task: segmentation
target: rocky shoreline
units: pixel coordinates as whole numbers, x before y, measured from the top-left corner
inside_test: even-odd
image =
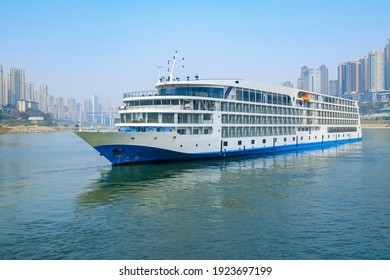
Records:
[[[69,130],[73,129],[72,128],[63,126],[48,126],[32,125],[28,125],[22,126],[24,125],[10,126],[0,125],[0,134],[22,133],[36,133],[55,132]]]

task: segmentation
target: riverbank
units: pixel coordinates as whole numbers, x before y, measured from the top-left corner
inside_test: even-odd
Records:
[[[0,125],[0,134],[21,133],[38,133],[51,132],[55,132],[67,130],[71,130],[73,128],[62,126],[50,126],[30,125],[22,125],[12,126]]]
[[[366,129],[375,128],[385,128],[389,129],[390,128],[390,124],[384,123],[385,124],[377,123],[365,123],[361,124],[362,128]]]

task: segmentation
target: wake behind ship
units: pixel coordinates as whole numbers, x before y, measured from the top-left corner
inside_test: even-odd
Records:
[[[357,101],[286,87],[270,85],[244,80],[195,80],[177,81],[172,75],[166,80],[160,79],[154,91],[124,93],[124,106],[119,107],[120,123],[116,124],[117,132],[79,131],[75,133],[98,151],[114,165],[166,160],[210,158],[250,155],[325,146],[362,140],[362,132]]]

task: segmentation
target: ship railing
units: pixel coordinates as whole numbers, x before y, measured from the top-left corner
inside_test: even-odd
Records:
[[[158,91],[156,90],[150,90],[148,91],[141,91],[127,92],[123,94],[123,98],[141,97],[146,96],[154,96],[158,95]]]

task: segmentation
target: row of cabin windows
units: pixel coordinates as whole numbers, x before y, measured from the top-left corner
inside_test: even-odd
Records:
[[[294,115],[298,115],[303,114],[304,110],[299,108],[278,107],[274,106],[263,105],[259,105],[243,103],[227,102],[222,102],[221,105],[221,111],[228,112],[241,112],[248,113],[269,114],[273,114]]]
[[[144,107],[165,106],[182,106],[182,109],[209,111],[217,110],[216,103],[215,101],[207,100],[192,100],[172,99],[147,99],[143,100],[134,100],[125,102],[125,107],[121,109],[126,109],[126,107]]]
[[[270,92],[261,91],[252,89],[240,88],[236,88],[236,100],[241,101],[247,101],[261,103],[276,104],[281,105],[292,106],[291,97],[288,95]]]
[[[257,105],[244,103],[226,102],[221,102],[221,111],[228,112],[240,112],[247,113],[268,114],[291,115],[303,115],[306,111],[308,115],[309,114],[325,114],[328,116],[332,115],[337,114],[347,115],[349,118],[353,118],[357,119],[358,117],[357,109],[353,108],[337,106],[327,109],[332,111],[320,111],[313,109],[314,110],[309,110],[301,108],[296,108],[282,107],[262,105]]]
[[[326,110],[328,111],[319,111],[319,113],[324,113],[331,114],[343,112],[351,113],[356,119],[358,115],[358,111],[356,107],[349,107],[337,105],[314,103],[309,102],[307,107],[314,109],[309,111],[299,108],[278,107],[274,106],[231,102],[215,102],[208,100],[194,100],[190,102],[185,100],[175,99],[161,99],[151,100],[142,100],[126,101],[125,104],[127,107],[150,106],[163,106],[180,105],[184,106],[184,109],[197,110],[218,110],[230,112],[258,113],[267,114],[299,115],[305,112],[317,112],[316,109]],[[287,104],[278,104],[282,106]]]
[[[172,105],[180,105],[180,100],[178,99],[147,99],[143,100],[126,101],[125,104],[125,105],[130,107],[145,106]]]
[[[224,147],[228,146],[229,141],[224,141],[223,144]],[[251,145],[255,145],[256,144],[256,140],[254,139],[251,140]],[[267,139],[262,139],[262,144],[266,144],[267,143]],[[242,144],[242,140],[238,140],[237,143],[240,147]],[[292,137],[292,141],[296,141],[296,137],[294,137],[296,136]],[[274,143],[277,143],[277,138],[275,138],[273,139]],[[284,137],[284,142],[287,142],[287,137]],[[303,137],[301,137],[302,139],[300,140],[303,140]]]
[[[328,110],[330,111],[343,112],[358,113],[358,110],[356,106],[352,107],[352,106],[339,105],[329,104],[319,103],[313,102],[309,102],[304,104],[304,107],[314,109]]]
[[[291,97],[286,94],[277,93],[245,88],[236,87],[236,100],[248,101],[255,102],[272,104],[287,105],[291,105]],[[231,88],[230,86],[228,89],[220,87],[204,87],[195,86],[191,87],[181,87],[165,88],[159,89],[158,93],[159,95],[194,96],[206,97],[219,98],[226,98],[230,92]],[[346,106],[355,107],[355,102],[351,100],[335,98],[336,97],[318,95],[316,94],[310,94],[310,98],[313,100]]]
[[[313,124],[330,125],[340,124],[341,125],[358,125],[358,119],[339,119],[317,118],[290,117],[265,116],[241,115],[222,114],[222,124],[250,124],[254,125],[263,124],[279,124],[283,125],[288,124],[295,124],[299,125],[307,123]]]
[[[212,124],[213,122],[212,114],[206,114],[184,113],[156,113],[152,112],[144,113],[141,112],[137,113],[124,113],[120,115],[122,123],[163,123],[196,124]]]
[[[282,135],[289,135],[296,134],[296,128],[294,127],[222,127],[222,138],[245,137],[263,136]]]
[[[222,117],[222,124],[251,124],[255,125],[260,124],[303,124],[305,119],[306,118],[292,117],[287,117],[265,116],[261,116],[239,115],[229,115],[223,114]]]
[[[356,107],[355,104],[355,102],[351,100],[341,99],[333,97],[327,96],[323,96],[322,98],[322,102],[327,103],[337,104],[347,106]]]
[[[340,134],[336,135],[327,135],[328,140],[329,139],[334,138],[341,138],[350,137],[350,134]],[[304,137],[302,136],[298,138],[299,137],[295,136],[291,138],[292,142],[298,141],[296,140],[304,141]],[[319,140],[319,137],[317,136],[311,137],[313,136],[310,136],[306,139],[311,140]],[[229,145],[229,141],[223,141],[223,146],[226,147]],[[251,140],[251,145],[256,145],[256,140],[254,139]],[[261,143],[263,144],[267,144],[267,139],[262,139]],[[237,145],[241,146],[242,144],[242,140],[237,140]],[[277,143],[278,141],[278,139],[277,138],[273,138],[273,143]],[[283,138],[283,142],[287,142],[289,138],[285,137]],[[324,138],[324,137],[325,136],[321,137]]]

